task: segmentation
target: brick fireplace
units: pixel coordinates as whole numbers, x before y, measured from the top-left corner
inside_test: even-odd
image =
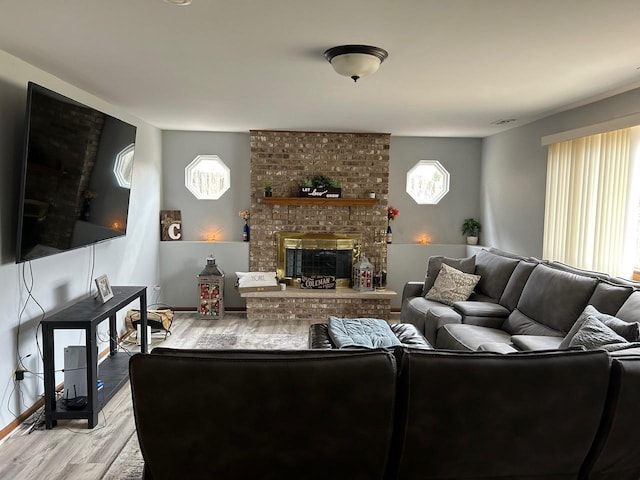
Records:
[[[356,234],[362,236],[361,251],[366,255],[377,270],[386,269],[387,249],[383,240],[387,224],[386,212],[388,196],[390,134],[380,133],[314,132],[254,130],[250,132],[251,152],[251,236],[249,250],[249,266],[251,271],[276,271],[278,252],[277,232],[332,234]],[[339,298],[334,295],[314,299],[306,296],[295,301],[264,297],[247,298],[247,313],[252,318],[272,318],[274,310],[301,318],[322,318],[326,314],[367,315],[367,305],[371,306],[371,314],[380,311],[382,305],[390,300],[370,299],[365,304],[342,298],[342,308],[337,305]],[[368,197],[369,192],[375,193],[376,201],[371,205],[347,204],[343,205],[309,204],[265,204],[263,196],[263,186],[265,182],[271,183],[274,197],[298,197],[300,179],[316,175],[324,175],[339,180],[343,198],[356,200]],[[319,303],[326,305],[320,312],[317,307]],[[313,313],[302,311],[313,308]]]

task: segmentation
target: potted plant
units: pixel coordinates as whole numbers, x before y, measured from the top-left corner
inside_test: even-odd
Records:
[[[478,235],[482,228],[480,223],[476,219],[472,218],[467,218],[469,219],[465,219],[462,225],[462,234],[467,236],[467,244],[472,245],[476,245],[478,242]]]
[[[269,182],[264,182],[263,186],[264,188],[264,196],[267,197],[271,197],[272,195],[272,184]]]

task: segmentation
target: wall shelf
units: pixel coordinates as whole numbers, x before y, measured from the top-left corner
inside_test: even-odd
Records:
[[[373,198],[325,198],[303,197],[264,197],[260,200],[265,204],[272,205],[317,205],[340,206],[371,206],[377,204],[377,199]]]

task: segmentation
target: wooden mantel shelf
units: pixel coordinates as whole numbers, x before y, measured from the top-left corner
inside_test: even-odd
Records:
[[[269,205],[316,205],[339,206],[371,206],[377,203],[377,199],[373,198],[325,198],[303,197],[262,197],[262,202]]]

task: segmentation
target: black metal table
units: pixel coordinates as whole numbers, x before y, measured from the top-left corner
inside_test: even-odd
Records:
[[[100,410],[128,379],[128,353],[117,353],[116,313],[136,299],[139,299],[141,316],[140,321],[140,343],[142,353],[147,353],[147,306],[145,286],[112,286],[114,296],[104,304],[92,297],[81,300],[65,309],[42,320],[44,371],[45,424],[47,429],[53,428],[59,419],[88,419],[88,428],[94,428],[98,421],[98,415]],[[87,377],[87,405],[79,409],[67,409],[62,400],[56,401],[54,333],[58,329],[85,330]],[[100,365],[100,376],[103,386],[98,397],[98,358],[96,334],[98,325],[109,318],[110,342],[110,354]]]

